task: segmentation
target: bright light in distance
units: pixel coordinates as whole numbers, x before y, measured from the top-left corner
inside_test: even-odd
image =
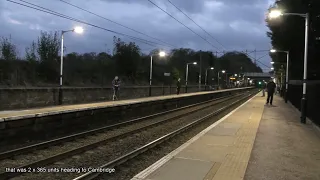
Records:
[[[281,11],[279,10],[272,10],[269,14],[269,16],[270,20],[272,18],[277,18],[281,16],[282,15],[283,15]]]
[[[274,62],[272,61],[269,63],[274,64]]]
[[[163,57],[167,54],[163,51],[161,51],[160,53],[159,51],[159,56],[162,57]]]
[[[193,62],[194,65],[197,65],[197,62]]]
[[[250,80],[250,83],[254,82],[252,81],[254,80]]]
[[[210,69],[213,70],[215,68],[211,67]]]
[[[222,70],[222,73],[225,73],[225,70]]]
[[[271,69],[272,70],[274,70],[273,66]]]
[[[250,80],[250,78],[248,78],[246,79]]]
[[[275,49],[271,49],[270,51],[271,53],[275,53],[277,51]]]
[[[72,30],[75,32],[79,34],[83,33],[83,31],[84,31],[82,27],[76,27]]]
[[[236,77],[237,77],[237,74],[233,75]]]

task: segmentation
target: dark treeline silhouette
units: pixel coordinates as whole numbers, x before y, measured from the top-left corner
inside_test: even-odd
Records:
[[[113,41],[114,47],[112,55],[105,52],[96,53],[94,52],[79,54],[74,52],[65,55],[63,74],[65,86],[111,86],[111,80],[118,75],[124,83],[128,85],[148,85],[150,66],[150,55],[153,54],[153,85],[159,85],[165,83],[172,83],[180,77],[184,84],[186,64],[195,61],[199,64],[195,66],[190,66],[189,75],[189,82],[194,84],[198,82],[200,59],[202,59],[202,81],[204,85],[205,71],[208,67],[215,67],[214,71],[209,71],[208,76],[208,84],[214,84],[217,76],[217,70],[225,69],[229,73],[254,72],[262,72],[261,68],[255,65],[247,55],[237,52],[227,52],[223,56],[217,57],[211,51],[196,51],[184,48],[171,50],[165,57],[158,57],[159,50],[155,49],[148,54],[143,54],[138,46],[133,42],[125,42],[115,36]],[[0,86],[5,87],[28,86],[58,86],[59,82],[60,62],[60,35],[56,32],[41,32],[37,42],[32,42],[30,46],[26,49],[25,58],[18,59],[15,45],[9,39],[4,37],[1,39],[0,50],[1,54],[0,61]],[[164,73],[172,73],[170,78],[164,76]]]
[[[294,16],[284,16],[280,18],[266,21],[270,30],[267,34],[270,38],[273,46],[276,49],[290,52],[289,79],[292,80],[302,80],[303,78],[305,34],[305,18]],[[307,75],[309,80],[320,80],[320,39],[317,38],[320,37],[320,0],[282,0],[276,2],[270,9],[278,8],[288,13],[310,13],[310,19],[308,51],[308,64],[307,68],[308,72]],[[318,111],[320,106],[319,101],[320,97],[319,93],[320,89],[320,84],[315,82],[316,83],[307,85],[307,95],[308,103],[307,107],[308,116],[315,120],[319,119]],[[289,84],[289,100],[298,108],[300,108],[300,102],[302,95],[302,85],[297,85]],[[277,53],[271,55],[274,62],[275,69],[278,73],[278,77],[283,72],[285,72],[286,65],[280,63],[286,63],[286,53]],[[320,120],[316,123],[320,124]]]

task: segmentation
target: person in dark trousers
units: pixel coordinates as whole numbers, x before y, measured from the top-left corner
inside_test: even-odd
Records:
[[[267,87],[266,82],[263,82],[262,89],[262,97],[265,97],[265,92]]]
[[[276,85],[273,81],[272,79],[268,82],[267,87],[267,93],[268,95],[266,105],[268,105],[270,103],[271,106],[273,101],[273,96],[275,92],[276,86]]]
[[[176,90],[177,95],[179,95],[181,87],[181,81],[180,77],[177,81],[177,92]]]
[[[117,77],[119,76],[115,76],[115,78],[112,82],[114,94],[113,92],[113,101],[118,100],[119,96],[120,82],[119,78]]]

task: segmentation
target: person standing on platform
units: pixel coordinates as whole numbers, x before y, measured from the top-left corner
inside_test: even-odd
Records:
[[[265,97],[265,90],[266,92],[267,85],[264,81],[263,83],[262,88],[262,97]]]
[[[270,103],[271,106],[273,101],[273,96],[275,92],[276,88],[276,84],[274,83],[272,79],[270,79],[269,83],[267,85],[267,93],[268,95],[266,105],[268,105]]]
[[[182,79],[178,78],[176,86],[178,87],[176,87],[177,89],[176,91],[177,95],[179,95],[181,87],[181,80]]]
[[[114,94],[113,92],[113,101],[118,100],[119,96],[120,82],[119,78],[117,77],[119,76],[115,76],[114,80],[112,82]]]

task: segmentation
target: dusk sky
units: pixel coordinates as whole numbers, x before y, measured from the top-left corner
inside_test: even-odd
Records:
[[[88,13],[64,3],[59,0],[25,0],[27,1],[74,18],[108,29],[162,44],[158,39],[173,45],[179,48],[191,48],[195,50],[224,51],[222,50],[231,51],[235,50],[240,51],[246,50],[251,51],[255,49],[260,50],[267,50],[271,48],[270,39],[265,35],[268,30],[265,21],[265,15],[268,8],[275,0],[170,0],[211,35],[214,39],[207,34],[166,0],[151,0],[155,3],[212,44],[211,45],[175,20],[163,12],[147,0],[65,0],[68,2],[116,22],[146,34],[157,39],[151,38],[125,28],[101,18]],[[33,40],[36,41],[41,31],[58,31],[71,29],[75,26],[81,26],[85,29],[83,34],[69,33],[65,34],[65,45],[67,53],[74,52],[82,53],[87,52],[99,52],[113,49],[112,40],[114,34],[125,41],[132,41],[134,40],[110,32],[59,17],[15,4],[4,0],[0,0],[0,17],[1,25],[0,36],[5,37],[11,37],[12,42],[16,44],[19,52],[20,56],[24,55],[25,48],[30,45]],[[156,48],[138,41],[135,42],[146,52]],[[259,60],[265,64],[270,66],[270,58],[268,55]],[[257,58],[266,55],[268,51],[256,53]],[[166,50],[170,50],[170,47],[158,45],[156,47]],[[268,68],[258,63],[258,64],[262,68]],[[20,3],[24,3],[19,0],[12,0]],[[254,57],[254,53],[249,54]]]

